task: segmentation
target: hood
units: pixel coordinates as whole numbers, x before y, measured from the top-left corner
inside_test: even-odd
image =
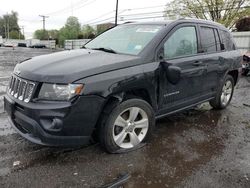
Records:
[[[124,68],[135,65],[141,63],[141,58],[137,56],[118,54],[109,53],[101,51],[84,49],[64,51],[46,55],[38,56],[23,62],[19,64],[15,67],[14,73],[18,73],[18,76],[29,80],[41,82],[54,83],[71,83],[77,80],[93,75],[118,69]]]

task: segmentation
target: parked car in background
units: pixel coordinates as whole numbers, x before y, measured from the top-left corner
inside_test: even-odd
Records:
[[[46,45],[42,44],[33,44],[35,45],[31,45],[30,48],[46,48]]]
[[[180,19],[172,21],[122,24],[101,34],[86,44],[83,49],[64,51],[48,55],[36,57],[17,64],[12,75],[5,99],[4,105],[13,126],[20,135],[34,143],[53,146],[73,146],[86,144],[90,142],[91,138],[97,138],[106,151],[113,153],[129,151],[140,147],[150,136],[154,127],[156,119],[193,107],[208,100],[214,109],[223,109],[228,106],[232,98],[235,86],[238,80],[242,57],[240,53],[236,48],[230,33],[224,26],[210,21],[191,19]]]
[[[244,56],[243,54],[242,70],[242,75],[246,76],[246,74],[247,76],[250,70],[250,52],[246,53]]]
[[[25,43],[18,43],[17,46],[20,47],[27,47],[27,44]]]
[[[2,45],[5,47],[12,47],[12,48],[16,46],[14,44],[9,42],[6,42]]]

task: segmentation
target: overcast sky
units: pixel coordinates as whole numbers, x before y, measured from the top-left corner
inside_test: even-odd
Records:
[[[1,0],[0,15],[6,14],[7,12],[11,12],[11,10],[17,11],[19,15],[19,25],[24,26],[26,38],[30,38],[35,30],[42,28],[42,23],[40,15],[45,15],[50,17],[46,21],[46,29],[60,29],[64,25],[67,18],[72,15],[77,17],[82,25],[87,24],[95,25],[99,23],[109,22],[114,20],[116,0],[38,0]],[[162,15],[161,11],[163,11],[165,6],[164,5],[170,0],[119,0],[119,14],[118,21],[122,22],[121,20],[127,21],[132,20],[136,18],[139,19],[147,17],[153,17],[149,20],[159,20]],[[142,13],[147,13],[143,15],[139,15]],[[136,21],[145,21],[143,19]]]

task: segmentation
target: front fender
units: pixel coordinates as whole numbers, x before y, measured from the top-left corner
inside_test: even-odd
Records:
[[[155,90],[156,84],[153,83],[152,78],[155,78],[151,74],[150,79],[148,74],[144,72],[144,66],[146,65],[138,65],[140,66],[135,66],[127,68],[117,70],[103,73],[101,74],[95,75],[79,80],[74,83],[80,83],[84,84],[84,88],[83,95],[98,95],[106,98],[110,96],[111,95],[117,95],[117,94],[140,89],[143,89],[147,91],[150,97],[152,103],[155,103]]]

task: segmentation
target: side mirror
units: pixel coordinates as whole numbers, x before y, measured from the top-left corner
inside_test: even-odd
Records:
[[[169,82],[175,85],[176,84],[180,81],[181,75],[181,69],[179,67],[171,65],[166,62],[162,62],[162,64],[166,72],[166,76]]]

